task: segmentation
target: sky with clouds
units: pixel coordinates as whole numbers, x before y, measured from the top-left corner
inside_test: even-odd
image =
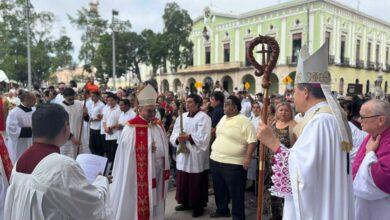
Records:
[[[109,20],[111,19],[111,11],[114,9],[119,11],[119,18],[123,20],[127,19],[131,22],[133,31],[139,32],[146,28],[156,31],[162,31],[163,27],[163,22],[162,17],[165,5],[174,0],[99,0],[99,11],[103,17]],[[70,36],[75,47],[74,56],[76,59],[81,43],[81,32],[70,23],[67,14],[74,16],[79,8],[84,7],[89,7],[90,0],[30,0],[36,10],[41,11],[49,11],[55,14],[55,22],[53,26],[53,37],[58,37],[64,29],[69,37]],[[237,14],[289,1],[291,0],[175,0],[181,8],[186,9],[192,18],[202,15],[203,9],[207,6],[211,6],[211,8],[220,12],[233,13]],[[359,1],[360,3],[359,10],[368,14],[388,22],[390,22],[390,14],[388,11],[390,8],[390,0],[335,0],[341,3],[356,9]]]

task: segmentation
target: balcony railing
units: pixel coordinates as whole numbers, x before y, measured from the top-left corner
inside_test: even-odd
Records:
[[[328,60],[328,64],[333,65],[334,63],[335,57],[333,55],[329,55]]]
[[[298,58],[296,57],[292,57],[288,56],[287,59],[287,65],[292,66],[296,66],[297,64],[297,62]]]
[[[363,60],[356,60],[356,68],[360,69],[364,68],[364,64]]]
[[[349,67],[350,63],[349,65],[349,58],[344,58],[340,60],[340,64],[339,65],[343,67]]]
[[[236,70],[240,68],[241,67],[243,67],[242,62],[230,62],[226,63],[209,64],[193,66],[188,66],[188,67],[184,69],[180,69],[176,72],[181,73],[201,73],[203,72],[208,73],[221,71],[225,70],[227,71],[232,70]]]
[[[374,70],[375,68],[375,63],[373,62],[367,61],[367,70]]]

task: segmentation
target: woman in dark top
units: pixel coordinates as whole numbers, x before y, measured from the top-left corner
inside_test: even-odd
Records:
[[[276,106],[275,117],[275,121],[271,125],[276,135],[284,146],[288,148],[292,147],[296,140],[295,136],[293,134],[293,129],[297,123],[294,120],[294,113],[290,103],[286,102],[282,102]],[[282,219],[283,207],[283,199],[278,197],[271,196],[271,195],[268,189],[271,187],[272,183],[271,179],[272,173],[272,168],[271,170],[273,153],[268,149],[266,151],[265,168],[266,166],[265,189],[265,209],[266,213],[270,216],[270,219]]]

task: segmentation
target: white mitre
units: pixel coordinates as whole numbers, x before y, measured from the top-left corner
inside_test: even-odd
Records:
[[[331,77],[328,71],[328,45],[325,43],[323,46],[310,56],[308,52],[306,45],[301,49],[300,54],[297,65],[296,75],[295,79],[295,83],[318,83],[327,85],[331,85]]]
[[[340,106],[338,101],[332,96],[331,91],[331,76],[328,70],[328,44],[324,43],[314,54],[310,55],[309,54],[306,46],[302,47],[299,58],[298,59],[295,83],[298,84],[302,83],[319,84],[326,98],[326,100],[330,107],[337,120],[342,137],[342,149],[346,151],[350,151],[352,146],[352,137],[350,128],[347,121],[346,116],[342,113],[342,109]]]
[[[148,84],[138,93],[137,97],[139,105],[140,106],[156,105],[157,97],[158,96],[156,91],[152,85]]]

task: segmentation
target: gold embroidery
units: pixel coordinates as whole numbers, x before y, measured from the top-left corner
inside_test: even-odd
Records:
[[[333,114],[329,106],[323,106],[317,109],[313,112],[308,115],[305,115],[304,119],[295,126],[293,130],[294,135],[295,135],[298,139],[301,134],[305,126],[313,119],[316,114],[320,113],[324,113]]]

